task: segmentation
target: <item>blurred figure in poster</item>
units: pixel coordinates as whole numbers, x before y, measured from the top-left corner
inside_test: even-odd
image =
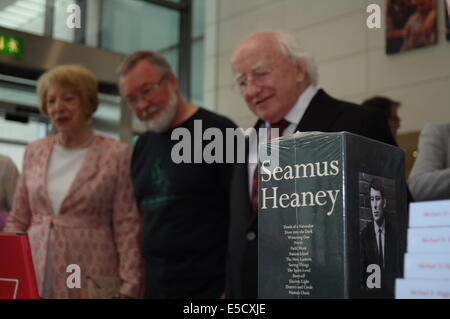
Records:
[[[404,28],[404,41],[400,51],[405,51],[420,47],[431,45],[437,43],[437,17],[436,0],[416,0],[416,10],[409,18]]]
[[[70,298],[93,297],[89,288],[91,282],[119,298],[138,297],[141,278],[140,274],[141,260],[138,246],[140,227],[140,222],[130,177],[130,154],[128,146],[124,143],[94,134],[91,124],[92,117],[98,106],[97,81],[89,71],[82,66],[71,65],[57,67],[43,74],[38,80],[37,91],[40,102],[40,111],[50,118],[58,133],[28,144],[24,157],[23,171],[18,183],[11,213],[7,220],[6,231],[28,232],[40,295],[44,298]],[[81,288],[68,288],[66,267],[72,264],[79,265]],[[96,298],[108,297],[97,293]]]
[[[386,39],[387,43],[386,46],[386,50],[388,54],[395,53],[399,52],[403,44],[404,38],[404,34],[403,30],[409,18],[415,11],[415,7],[412,0],[387,0],[386,9],[387,14],[386,18],[387,30]]]
[[[445,21],[446,19],[446,35],[447,41],[450,41],[450,0],[446,0],[445,2],[446,12],[445,17],[446,15]]]
[[[436,0],[388,0],[386,7],[387,16],[386,17],[386,54],[392,54],[434,44],[437,42],[437,11]]]

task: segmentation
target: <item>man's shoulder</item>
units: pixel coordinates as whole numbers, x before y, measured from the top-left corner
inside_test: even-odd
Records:
[[[422,131],[422,135],[431,134],[431,135],[435,135],[450,136],[450,122],[446,123],[429,123],[425,125]]]
[[[237,126],[232,120],[225,116],[201,107],[199,107],[199,109],[196,115],[195,114],[195,119],[203,121],[204,127],[216,127],[220,129],[223,128],[237,128]]]
[[[319,110],[333,114],[336,118],[332,127],[333,129],[346,131],[360,135],[392,145],[397,145],[389,129],[386,115],[382,111],[375,109],[370,109],[367,107],[359,105],[355,103],[336,99],[327,95],[323,90],[320,90],[314,103],[317,105]]]
[[[144,132],[138,136],[133,145],[133,152],[135,153],[140,150],[144,149],[147,146],[145,145],[151,144],[151,141],[157,139],[158,137],[158,133],[155,133],[150,131],[146,131]]]
[[[370,232],[373,231],[374,231],[374,221],[372,221],[368,223],[367,224],[363,229],[361,232],[361,236],[363,237],[365,236],[369,236]]]
[[[353,115],[354,116],[366,117],[370,116],[374,114],[378,114],[381,112],[380,111],[366,107],[356,103],[348,101],[338,100],[339,101],[339,105],[343,111]]]
[[[327,92],[322,89],[320,89],[317,94],[317,102],[327,104],[328,106],[347,114],[351,114],[354,116],[368,116],[371,111],[361,105],[354,102],[338,99],[329,95]]]

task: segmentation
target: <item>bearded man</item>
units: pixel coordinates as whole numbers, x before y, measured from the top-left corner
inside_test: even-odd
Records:
[[[127,57],[119,68],[119,87],[121,95],[140,121],[146,126],[147,131],[139,137],[133,151],[131,172],[136,200],[142,214],[143,225],[142,229],[141,248],[145,263],[145,298],[218,298],[223,294],[225,287],[225,271],[228,230],[229,190],[232,166],[224,161],[194,163],[194,161],[180,163],[172,158],[174,146],[178,143],[173,130],[180,129],[191,134],[189,157],[193,157],[198,150],[194,145],[203,145],[204,141],[194,141],[194,127],[203,131],[212,128],[219,129],[225,137],[226,128],[236,128],[235,124],[229,119],[196,106],[182,99],[178,81],[166,59],[157,53],[149,51],[138,51]],[[224,150],[223,159],[227,158]]]

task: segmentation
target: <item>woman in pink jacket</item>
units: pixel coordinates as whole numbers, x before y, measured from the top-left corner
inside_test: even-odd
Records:
[[[77,298],[94,296],[89,287],[111,292],[117,285],[116,297],[138,297],[141,280],[141,256],[139,250],[140,219],[134,198],[130,175],[130,153],[127,144],[108,138],[95,135],[91,127],[91,119],[98,106],[97,81],[88,70],[80,66],[71,65],[57,67],[40,76],[37,86],[41,112],[49,117],[56,130],[56,134],[29,144],[24,155],[23,171],[18,183],[11,213],[6,224],[6,231],[28,232],[40,294],[44,298]],[[78,274],[81,285],[76,284]]]

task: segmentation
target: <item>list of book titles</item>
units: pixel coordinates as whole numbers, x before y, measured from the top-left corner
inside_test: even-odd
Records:
[[[305,297],[310,296],[314,287],[310,280],[312,259],[307,247],[311,247],[310,243],[314,228],[314,225],[310,224],[304,225],[283,225],[284,234],[290,243],[288,255],[285,257],[287,265],[288,281],[285,285],[285,288],[289,295],[294,295],[300,297],[304,296]]]

